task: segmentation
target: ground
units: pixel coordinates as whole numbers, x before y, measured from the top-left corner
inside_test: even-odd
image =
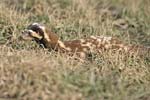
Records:
[[[19,38],[22,30],[27,27],[30,23],[37,22],[45,24],[63,40],[79,39],[80,38],[92,35],[105,35],[117,37],[125,43],[146,46],[150,46],[150,0],[1,0],[0,3],[0,99],[13,100],[150,100],[150,58],[149,54],[142,57],[137,56],[136,54],[132,55],[111,51],[105,51],[100,54],[93,54],[89,61],[83,63],[75,60],[71,57],[39,47],[34,41],[21,41]]]

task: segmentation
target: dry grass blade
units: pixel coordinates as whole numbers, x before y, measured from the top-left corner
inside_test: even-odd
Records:
[[[52,51],[46,49],[38,45],[33,41],[26,42],[20,41],[19,37],[22,30],[31,23],[36,22],[42,23],[46,25],[63,40],[79,39],[93,35],[105,35],[118,37],[125,43],[139,45],[150,46],[150,5],[150,0],[77,0],[0,0],[0,99],[9,100],[128,100],[150,100],[150,57],[148,53],[145,53],[145,56],[140,57],[136,55],[132,55],[122,52],[114,52],[110,50],[102,52],[98,55],[93,53],[87,62],[83,63],[77,61],[72,57]]]

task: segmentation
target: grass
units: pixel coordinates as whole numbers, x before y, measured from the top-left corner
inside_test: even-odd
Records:
[[[94,57],[92,62],[90,61],[83,63],[76,61],[72,58],[65,55],[61,55],[58,53],[53,51],[49,52],[47,49],[41,48],[33,41],[27,42],[19,40],[20,32],[31,23],[38,22],[45,24],[54,32],[61,37],[62,40],[67,40],[80,38],[92,35],[105,35],[114,36],[120,38],[124,43],[150,46],[150,0],[1,0],[0,3],[0,99],[13,100],[149,100],[150,98],[150,58],[148,54],[141,58],[136,55],[130,55],[128,54],[110,51],[106,51]],[[119,22],[120,19],[124,21],[123,25]]]

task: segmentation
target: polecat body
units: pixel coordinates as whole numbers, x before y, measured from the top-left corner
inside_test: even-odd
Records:
[[[49,30],[48,28],[44,26],[37,23],[32,23],[34,24],[29,25],[25,31],[23,31],[22,36],[23,39],[28,40],[34,40],[38,43],[43,44],[45,48],[54,49],[52,50],[63,52],[75,53],[79,54],[80,57],[85,57],[87,53],[91,52],[97,53],[102,51],[103,50],[109,50],[124,51],[130,53],[130,52],[134,52],[140,50],[146,50],[150,51],[150,49],[149,48],[145,49],[145,47],[131,45],[127,45],[123,43],[119,40],[113,37],[105,36],[89,36],[91,37],[75,40],[65,41],[61,41],[57,35]]]

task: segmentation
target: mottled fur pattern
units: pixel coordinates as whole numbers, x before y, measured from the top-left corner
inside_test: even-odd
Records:
[[[139,50],[148,50],[149,52],[149,49],[145,49],[145,47],[139,46],[133,46],[127,45],[123,43],[119,40],[113,37],[105,36],[89,36],[91,37],[81,39],[68,41],[64,41],[62,42],[56,34],[51,32],[49,29],[42,25],[37,23],[32,23],[34,24],[29,25],[27,29],[26,30],[22,32],[22,38],[26,40],[34,40],[38,43],[43,44],[45,48],[53,49],[53,50],[67,53],[72,55],[72,54],[76,53],[79,57],[84,58],[85,58],[88,53],[98,53],[104,50],[108,50],[123,51],[129,53],[133,53]]]

